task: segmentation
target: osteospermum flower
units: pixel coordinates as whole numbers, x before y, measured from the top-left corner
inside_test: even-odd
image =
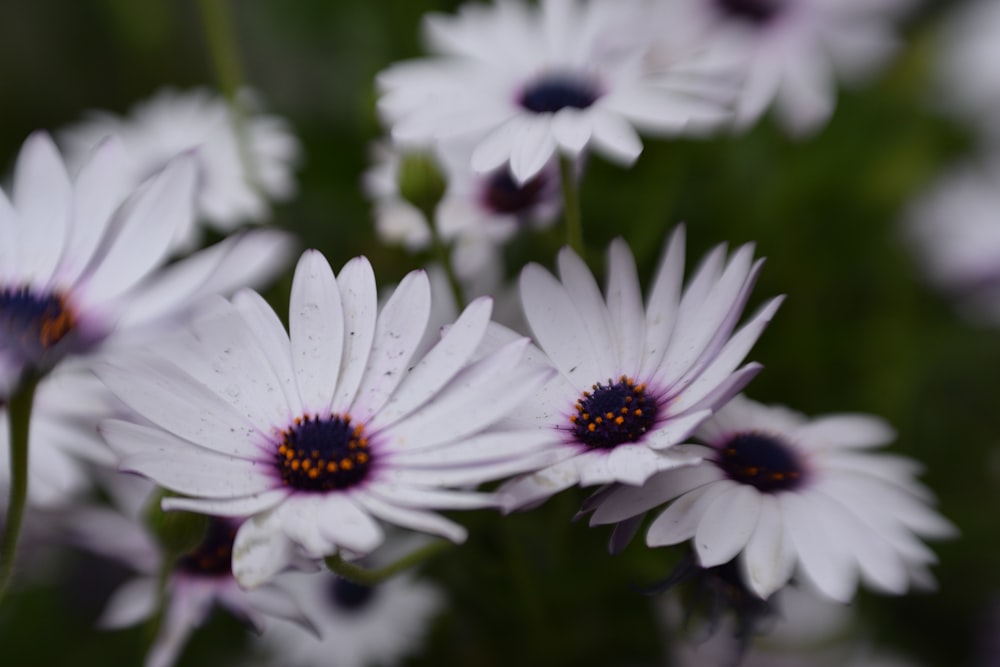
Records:
[[[332,663],[342,667],[359,667],[400,664],[408,656],[416,654],[424,639],[434,618],[444,607],[443,595],[437,587],[406,574],[389,580],[374,587],[364,586],[327,573],[303,573],[289,572],[282,577],[282,586],[292,591],[300,601],[319,634],[318,640],[299,626],[289,623],[278,623],[271,625],[259,642],[266,652],[290,667],[322,667]]]
[[[945,537],[953,534],[953,526],[929,507],[930,493],[913,478],[917,466],[907,458],[865,451],[889,443],[895,434],[881,419],[863,415],[833,415],[810,420],[785,408],[764,406],[738,396],[699,429],[696,436],[708,444],[685,447],[704,461],[694,467],[663,472],[639,487],[620,486],[599,492],[586,508],[594,510],[591,524],[631,522],[659,504],[671,503],[649,526],[646,538],[648,546],[667,546],[691,540],[702,567],[715,567],[737,558],[747,587],[764,599],[782,587],[797,572],[828,598],[846,602],[852,598],[859,578],[880,591],[901,594],[915,581],[923,585],[927,580],[926,566],[934,561],[934,555],[917,537]]]
[[[168,267],[171,240],[180,229],[190,224],[197,167],[189,156],[178,157],[138,188],[134,188],[118,141],[110,139],[97,147],[72,181],[49,135],[39,132],[26,139],[15,166],[11,201],[0,192],[0,397],[10,393],[25,370],[45,372],[69,354],[89,352],[100,346],[160,333],[202,296],[262,282],[281,268],[287,255],[288,237],[275,232],[257,231],[229,239]]]
[[[705,47],[725,55],[719,56],[739,65],[744,75],[744,85],[736,106],[736,125],[742,128],[749,126],[773,105],[782,124],[792,133],[801,134],[815,131],[829,119],[835,106],[837,77],[855,83],[875,73],[897,49],[899,40],[894,33],[894,20],[913,2],[903,0],[684,0],[686,22],[692,31],[703,36]],[[674,5],[678,0],[660,0],[663,5]],[[669,7],[668,12],[677,13],[677,7]]]
[[[97,554],[120,562],[136,570],[140,575],[123,583],[111,596],[96,624],[102,629],[116,629],[132,626],[162,612],[162,621],[145,657],[144,667],[169,667],[176,663],[192,633],[202,626],[216,608],[224,608],[260,634],[277,619],[295,624],[306,632],[317,633],[301,603],[299,594],[279,585],[268,585],[252,591],[243,591],[232,576],[230,558],[238,522],[231,519],[211,519],[200,542],[173,562],[165,576],[165,606],[160,610],[159,577],[164,566],[165,553],[157,541],[141,524],[142,514],[156,489],[144,479],[132,478],[114,480],[113,497],[128,504],[122,510],[82,506],[67,511],[62,519],[63,539]]]
[[[994,159],[986,164],[965,164],[948,171],[910,203],[904,221],[903,230],[928,280],[956,298],[971,318],[1000,323],[1000,161]]]
[[[638,485],[656,473],[691,461],[690,457],[672,455],[671,448],[686,438],[716,408],[741,389],[761,368],[756,362],[738,367],[781,301],[771,299],[745,326],[733,333],[763,261],[753,262],[751,245],[742,246],[726,262],[726,250],[720,246],[710,253],[683,292],[684,232],[680,227],[672,236],[644,306],[633,257],[622,239],[611,243],[608,258],[608,282],[605,298],[579,256],[565,248],[558,257],[560,280],[537,265],[528,265],[521,275],[521,295],[526,318],[541,350],[559,374],[510,420],[513,424],[538,429],[545,439],[538,455],[549,457],[549,463],[536,472],[506,483],[501,489],[506,510],[531,505],[577,483],[588,485],[618,481]]]
[[[221,300],[193,325],[190,333],[172,345],[161,345],[149,359],[137,358],[107,366],[98,373],[122,401],[156,426],[116,421],[104,422],[101,431],[122,458],[122,468],[146,475],[167,488],[191,497],[165,499],[163,507],[223,516],[250,516],[238,529],[232,567],[239,582],[249,588],[264,582],[299,555],[313,560],[342,551],[347,555],[368,553],[384,540],[377,519],[461,542],[467,533],[460,525],[428,510],[485,507],[496,503],[490,495],[448,488],[472,485],[525,469],[522,455],[538,441],[529,433],[479,433],[519,404],[550,376],[547,371],[518,364],[529,341],[519,340],[469,364],[488,326],[492,302],[483,298],[470,304],[434,347],[418,360],[413,355],[423,336],[431,307],[429,281],[423,272],[410,273],[379,311],[373,269],[364,257],[350,261],[336,279],[321,253],[307,250],[297,266],[291,292],[289,336],[277,316],[256,293],[243,292],[233,304]]]
[[[88,119],[64,129],[59,137],[67,148],[70,164],[80,164],[94,146],[110,134],[119,138],[129,158],[128,169],[134,185],[163,169],[170,159],[189,151],[195,156],[197,165],[196,203],[198,216],[220,232],[231,232],[243,223],[264,221],[270,213],[269,200],[282,201],[295,194],[296,186],[293,171],[300,158],[301,146],[285,121],[281,117],[253,112],[253,97],[245,91],[241,105],[252,111],[240,119],[224,98],[205,89],[182,91],[166,88],[134,106],[126,117],[106,112],[92,112]],[[199,236],[193,219],[190,226],[178,230],[177,244],[182,247],[192,246]]]
[[[717,82],[687,53],[651,68],[645,58],[653,30],[642,22],[650,7],[645,1],[543,0],[537,9],[513,0],[492,5],[465,5],[457,17],[433,15],[426,20],[426,32],[434,57],[395,65],[377,76],[382,95],[378,106],[398,142],[424,144],[465,135],[478,141],[471,162],[476,171],[489,171],[508,164],[514,178],[521,184],[536,175],[557,151],[574,157],[591,148],[619,162],[632,163],[643,148],[636,129],[660,133],[680,133],[692,125],[714,124],[727,117]]]

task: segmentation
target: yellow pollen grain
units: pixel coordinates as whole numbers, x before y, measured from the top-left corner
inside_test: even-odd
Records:
[[[633,411],[633,414],[638,417],[638,416],[642,416],[643,412],[641,409],[637,409]]]
[[[592,432],[596,431],[596,427],[595,424],[591,423],[592,424],[588,424],[588,429],[591,433]]]
[[[623,424],[625,420],[622,416],[619,416],[615,418],[615,422],[618,426]]]
[[[296,459],[297,460],[292,460],[291,465],[292,470],[295,471],[299,470],[300,466],[300,462]]]
[[[353,467],[353,462],[349,458],[345,458],[340,461],[340,465],[342,469],[347,470],[351,470]]]
[[[305,470],[309,470],[311,466],[311,462],[308,458],[301,463],[302,468]]]
[[[364,453],[359,453],[357,456],[357,460],[359,464],[362,464],[367,463],[368,459],[368,455]]]
[[[336,462],[334,461],[330,461],[326,466],[327,471],[332,473],[337,471],[338,467]]]
[[[605,414],[605,418],[610,420],[614,418],[614,413],[609,411]]]
[[[314,468],[310,470],[309,469],[308,476],[310,479],[314,479],[318,478],[320,472],[318,469]]]

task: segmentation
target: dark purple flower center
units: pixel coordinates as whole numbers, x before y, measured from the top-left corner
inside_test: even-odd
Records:
[[[717,6],[728,15],[758,25],[766,24],[776,17],[784,8],[785,0],[716,0]]]
[[[368,440],[361,425],[352,425],[349,416],[332,415],[326,418],[308,416],[296,419],[294,426],[285,431],[283,440],[276,452],[275,462],[284,484],[300,491],[323,492],[347,489],[360,483],[367,477],[372,461]]]
[[[329,589],[329,599],[336,608],[349,611],[356,611],[368,605],[376,592],[376,587],[363,585],[340,577],[334,577]]]
[[[520,105],[527,110],[537,113],[554,113],[565,108],[585,109],[593,104],[600,95],[593,83],[583,78],[565,74],[550,74],[538,78],[523,89],[519,101]]]
[[[658,402],[648,394],[646,384],[636,384],[633,379],[623,375],[616,382],[609,379],[607,384],[594,384],[591,391],[585,391],[576,404],[576,413],[570,417],[572,431],[576,440],[590,448],[611,449],[621,444],[636,442],[655,424],[659,410]]]
[[[508,168],[504,166],[487,176],[483,184],[481,199],[486,208],[495,213],[515,216],[527,214],[544,199],[548,178],[544,172],[540,172],[535,176],[524,183],[519,185],[512,177]]]
[[[0,288],[0,347],[12,348],[29,357],[34,357],[51,348],[65,338],[75,328],[76,318],[64,295],[57,292],[39,293],[27,287]]]
[[[806,470],[801,457],[795,449],[779,438],[769,434],[757,432],[736,433],[719,448],[715,463],[731,479],[740,483],[750,485],[762,492],[771,493],[793,490],[799,487],[805,478]]]
[[[176,569],[192,575],[212,577],[226,575],[231,575],[232,569],[231,565],[234,540],[239,526],[236,522],[218,518],[214,518],[209,520],[205,535],[197,547],[177,560]]]

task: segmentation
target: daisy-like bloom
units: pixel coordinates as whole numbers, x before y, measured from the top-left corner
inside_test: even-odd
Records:
[[[72,181],[49,135],[39,132],[27,138],[16,162],[11,199],[0,191],[0,396],[10,395],[24,371],[45,372],[69,354],[90,352],[100,345],[123,345],[161,332],[201,297],[265,281],[283,267],[290,244],[284,234],[260,230],[231,238],[167,267],[171,239],[191,221],[197,168],[190,156],[181,156],[134,190],[119,143],[112,138],[98,145]]]
[[[651,7],[643,0],[543,0],[537,8],[515,0],[488,5],[466,4],[457,16],[431,15],[426,22],[426,34],[433,57],[397,64],[382,72],[376,80],[383,94],[378,105],[397,142],[424,145],[465,135],[478,142],[470,160],[475,171],[491,171],[507,164],[519,184],[538,174],[557,151],[573,157],[590,148],[624,164],[635,160],[643,148],[636,129],[663,134],[683,132],[690,125],[714,125],[729,115],[723,106],[729,93],[693,56],[684,54],[651,68],[646,56],[655,31],[643,22]]]
[[[221,232],[231,232],[243,223],[264,221],[270,213],[269,201],[287,200],[295,194],[294,168],[300,160],[301,146],[285,121],[279,117],[255,112],[252,96],[245,91],[240,106],[251,111],[238,121],[232,108],[223,97],[206,89],[183,91],[167,88],[134,106],[126,117],[106,112],[92,112],[89,118],[62,131],[60,139],[66,147],[70,165],[79,165],[95,145],[111,134],[119,138],[129,158],[128,169],[134,185],[159,172],[177,155],[191,151],[196,156],[197,168],[196,200],[198,217]],[[198,240],[198,230],[193,219],[189,226],[179,229],[176,241],[179,247],[190,247]]]
[[[558,375],[507,421],[520,427],[537,429],[545,440],[538,453],[550,460],[536,472],[508,482],[500,489],[506,510],[529,506],[577,483],[587,485],[620,482],[639,485],[656,473],[694,460],[690,457],[673,455],[671,448],[685,439],[712,411],[742,389],[761,368],[755,362],[737,368],[779,306],[780,298],[771,300],[739,330],[733,333],[763,262],[754,260],[751,245],[741,247],[727,260],[724,246],[711,251],[683,291],[684,233],[680,226],[671,237],[644,306],[633,256],[623,240],[613,241],[608,253],[608,282],[605,297],[581,259],[567,247],[558,255],[559,280],[537,265],[529,265],[521,274],[521,295],[527,321],[547,361],[558,370]]]
[[[99,368],[99,375],[128,406],[155,426],[119,421],[103,422],[101,432],[122,458],[122,468],[146,475],[164,487],[191,497],[164,499],[163,507],[223,516],[248,516],[236,536],[232,569],[242,586],[258,586],[299,556],[315,559],[340,552],[349,557],[369,553],[383,541],[383,530],[375,519],[462,542],[465,528],[429,510],[487,507],[497,502],[490,494],[453,490],[522,471],[539,438],[531,433],[482,431],[513,409],[552,375],[548,370],[519,364],[529,341],[524,338],[471,362],[488,326],[492,302],[485,298],[473,301],[421,359],[414,358],[431,310],[429,280],[423,271],[408,274],[379,311],[372,267],[364,257],[351,260],[336,278],[320,252],[307,250],[298,263],[291,291],[288,334],[260,295],[246,290],[232,303],[221,299],[192,324],[189,334],[171,344],[161,344],[147,359],[138,356]]]
[[[97,425],[100,420],[120,414],[122,407],[98,379],[78,364],[63,364],[41,382],[35,394],[30,429],[31,452],[28,463],[28,506],[39,508],[57,508],[67,504],[91,487],[91,475],[85,464],[110,467],[116,463],[115,457],[98,434]],[[10,480],[9,427],[6,407],[0,405],[0,507],[6,506]]]
[[[939,49],[936,68],[934,103],[970,122],[993,138],[1000,138],[1000,122],[997,122],[996,109],[1000,102],[1000,76],[997,76],[995,64],[1000,58],[1000,41],[996,37],[1000,29],[1000,6],[992,0],[974,0],[956,4],[937,37]]]
[[[200,543],[175,561],[166,579],[166,603],[161,624],[144,661],[144,667],[169,667],[177,661],[192,633],[204,624],[216,607],[224,608],[260,634],[278,618],[316,634],[316,629],[307,615],[298,594],[280,585],[268,585],[252,591],[244,591],[237,585],[229,566],[238,521],[218,517],[210,520]],[[113,481],[112,497],[126,505],[123,512],[111,508],[81,506],[65,512],[63,538],[76,545],[134,568],[140,576],[125,582],[111,597],[96,624],[104,630],[130,627],[158,613],[159,596],[157,579],[163,564],[163,549],[141,523],[142,514],[154,492],[154,487],[145,480],[125,477]]]
[[[390,579],[374,587],[367,587],[327,573],[305,573],[289,572],[282,576],[281,585],[292,591],[319,633],[319,641],[297,625],[285,622],[272,624],[258,642],[266,652],[290,667],[322,667],[332,664],[342,667],[386,666],[399,664],[407,657],[417,653],[434,618],[444,608],[444,599],[440,590],[431,584],[414,578],[407,574]]]
[[[652,547],[678,544],[690,540],[702,567],[716,567],[736,558],[747,587],[764,599],[782,587],[796,573],[827,597],[844,603],[853,597],[859,576],[870,586],[886,593],[901,594],[913,583],[928,585],[927,567],[936,557],[917,537],[941,538],[953,535],[954,527],[931,508],[931,495],[914,477],[918,467],[908,458],[865,451],[891,442],[895,433],[882,420],[865,415],[843,414],[810,419],[784,408],[764,406],[737,396],[701,427],[696,435],[708,445],[686,445],[690,453],[704,458],[697,466],[660,473],[640,487],[617,486],[602,490],[589,501],[586,510],[594,510],[591,525],[623,522],[633,527],[646,511],[664,503],[671,503],[650,525],[645,540]]]
[[[899,40],[894,32],[894,21],[912,2],[908,0],[684,0],[686,22],[694,32],[704,36],[706,47],[722,54],[725,59],[741,65],[745,79],[736,110],[736,125],[741,128],[749,127],[773,104],[780,122],[793,134],[812,133],[828,121],[835,107],[837,77],[856,84],[875,73],[898,48]],[[676,0],[659,0],[663,4],[676,4]],[[676,6],[667,11],[677,12]]]
[[[965,313],[972,319],[1000,324],[1000,160],[994,159],[985,163],[967,163],[951,169],[924,191],[909,205],[904,221],[903,231],[928,280],[957,299]]]

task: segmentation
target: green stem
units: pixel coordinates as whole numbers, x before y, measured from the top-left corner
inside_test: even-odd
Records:
[[[163,622],[168,601],[167,589],[170,575],[173,571],[175,559],[164,553],[164,558],[157,573],[156,584],[156,607],[146,626],[149,649],[154,645]]]
[[[10,490],[0,558],[0,604],[1,606],[13,574],[18,542],[26,503],[28,487],[29,432],[34,396],[40,379],[39,375],[28,373],[22,380],[17,390],[8,403],[8,415],[10,435]]]
[[[583,257],[584,250],[582,222],[577,182],[575,177],[573,159],[560,154],[559,160],[561,187],[563,201],[567,243],[577,254]]]
[[[247,111],[238,95],[244,80],[237,43],[228,6],[229,0],[199,0],[198,4],[203,28],[217,85],[229,102],[230,109],[236,134],[238,151],[248,183],[256,189],[259,185],[256,169],[249,147],[249,140],[246,122]]]
[[[436,230],[432,219],[429,219],[429,223],[433,231],[433,248],[435,256],[444,269],[457,309],[461,311],[465,304],[463,289],[452,264],[451,259],[450,246],[442,241]]]
[[[328,569],[332,572],[355,583],[367,586],[374,586],[401,572],[419,564],[452,547],[453,543],[441,539],[413,551],[392,564],[377,569],[367,569],[346,561],[338,554],[326,558],[325,563]]]

